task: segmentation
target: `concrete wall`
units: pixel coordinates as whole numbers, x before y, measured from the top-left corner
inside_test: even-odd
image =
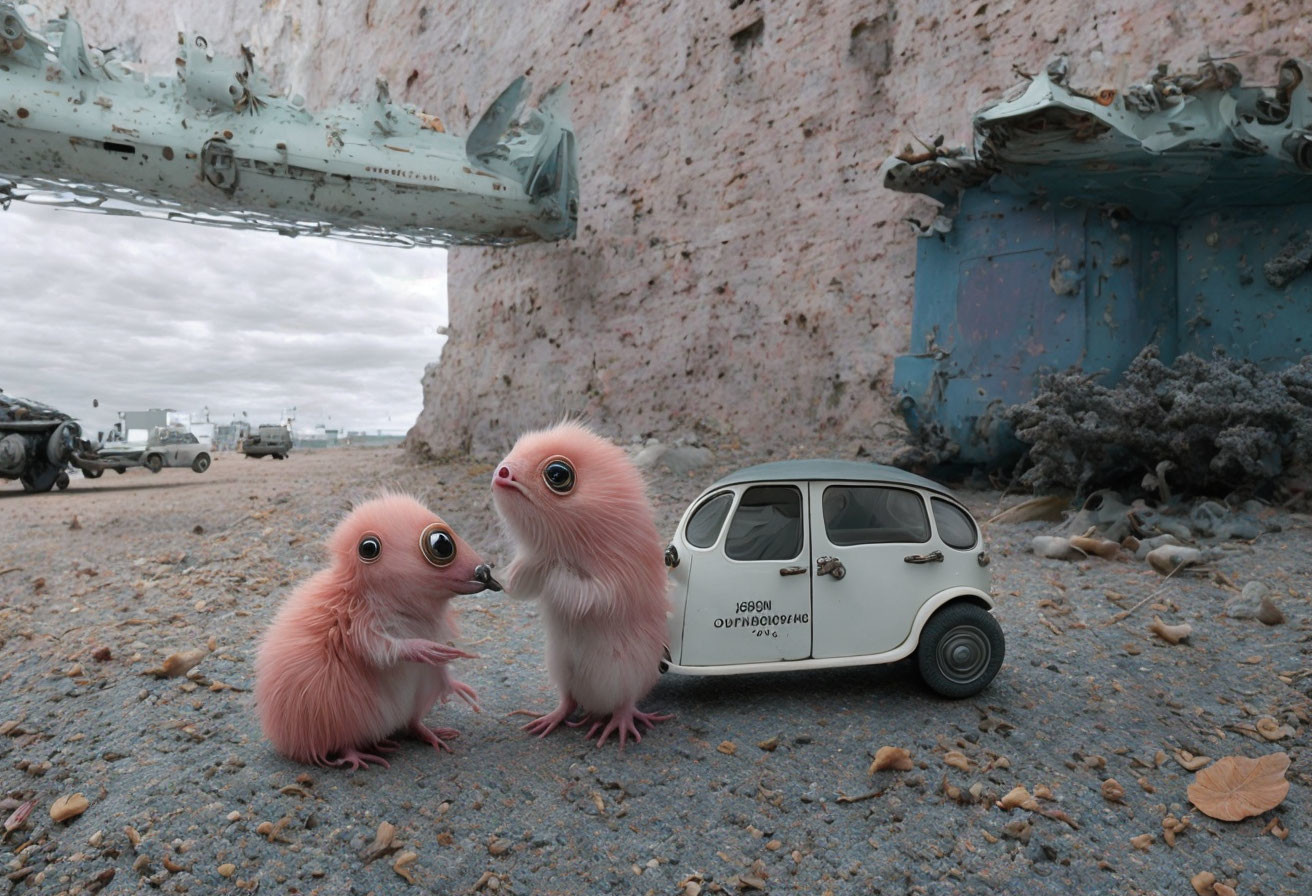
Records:
[[[417,103],[461,134],[512,76],[527,72],[539,91],[562,79],[571,81],[581,169],[580,234],[574,242],[501,250],[455,249],[449,259],[451,335],[440,360],[424,373],[425,408],[407,440],[417,450],[499,453],[519,431],[581,410],[613,436],[731,433],[761,448],[802,444],[851,447],[891,419],[891,358],[908,347],[915,241],[902,216],[925,216],[927,202],[882,190],[875,173],[883,157],[919,137],[968,141],[970,113],[1018,81],[1012,66],[1033,71],[1058,51],[1072,55],[1075,85],[1119,86],[1145,76],[1158,60],[1191,71],[1200,52],[1272,51],[1269,57],[1235,59],[1246,74],[1270,84],[1279,58],[1306,51],[1309,29],[1290,0],[1263,3],[980,0],[974,3],[831,0],[537,0],[523,3],[305,0],[220,0],[110,4],[73,0],[68,4],[96,45],[134,46],[157,67],[170,66],[178,24],[201,31],[226,49],[247,41],[277,82],[290,84],[315,106],[366,94],[377,71],[391,80],[394,97]]]

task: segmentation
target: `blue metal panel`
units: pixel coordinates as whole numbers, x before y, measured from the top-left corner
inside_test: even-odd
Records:
[[[1246,207],[1219,210],[1179,224],[1179,317],[1180,351],[1208,356],[1217,345],[1233,356],[1249,359],[1268,370],[1285,366],[1312,352],[1312,272],[1297,276],[1279,288],[1271,284],[1264,275],[1264,265],[1293,242],[1303,241],[1312,227],[1312,205],[1293,205],[1278,209]]]
[[[1205,59],[1195,75],[1158,73],[1148,82],[1091,94],[1070,89],[1064,60],[1055,60],[1018,95],[976,113],[974,150],[941,147],[888,159],[880,170],[886,187],[925,194],[958,209],[946,235],[943,215],[919,242],[911,353],[895,362],[894,385],[910,428],[928,436],[944,435],[958,445],[961,464],[1008,464],[1021,450],[1001,420],[1003,408],[1032,399],[1043,372],[1077,368],[1115,382],[1144,347],[1153,343],[1166,364],[1184,352],[1208,356],[1216,346],[1270,369],[1295,363],[1312,349],[1312,68],[1294,59],[1280,63],[1274,88],[1243,88],[1234,66]]]

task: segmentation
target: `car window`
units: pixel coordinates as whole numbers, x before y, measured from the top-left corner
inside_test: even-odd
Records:
[[[685,538],[690,545],[700,548],[710,548],[717,540],[733,501],[733,493],[725,491],[717,494],[704,501],[692,514],[685,529]]]
[[[960,508],[950,502],[937,498],[931,498],[936,527],[943,542],[952,548],[965,549],[973,547],[977,539],[976,527],[970,516]]]
[[[827,487],[821,500],[827,537],[832,544],[842,546],[884,543],[922,543],[929,540],[930,532],[928,517],[921,494],[907,489],[875,486],[844,486]]]
[[[793,486],[754,486],[745,491],[731,521],[725,545],[725,552],[730,559],[746,561],[769,561],[793,559],[800,554],[803,544],[802,500],[800,490]]]

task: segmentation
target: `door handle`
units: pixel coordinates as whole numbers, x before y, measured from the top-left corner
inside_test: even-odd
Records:
[[[845,575],[845,568],[841,561],[834,557],[830,556],[824,556],[817,559],[816,563],[817,567],[816,572],[817,576],[832,575],[835,580],[841,580]]]
[[[943,562],[944,556],[941,551],[936,550],[927,554],[917,554],[909,555],[904,557],[904,562],[916,564],[922,564],[939,562]]]
[[[806,567],[800,566],[792,566],[779,569],[779,574],[782,576],[790,576],[802,574],[805,574],[807,571]]]

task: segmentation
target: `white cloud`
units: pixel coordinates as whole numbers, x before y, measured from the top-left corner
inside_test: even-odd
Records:
[[[120,411],[164,407],[197,414],[207,405],[212,420],[223,422],[245,411],[253,423],[276,422],[287,408],[297,407],[297,427],[321,423],[341,429],[403,431],[412,424],[422,405],[420,381],[425,365],[437,359],[444,341],[435,328],[447,322],[445,250],[370,246],[313,237],[295,238],[144,219],[58,211],[17,202],[0,215],[0,253],[5,273],[0,295],[0,390],[53,406],[82,420],[87,430],[108,429]]]

